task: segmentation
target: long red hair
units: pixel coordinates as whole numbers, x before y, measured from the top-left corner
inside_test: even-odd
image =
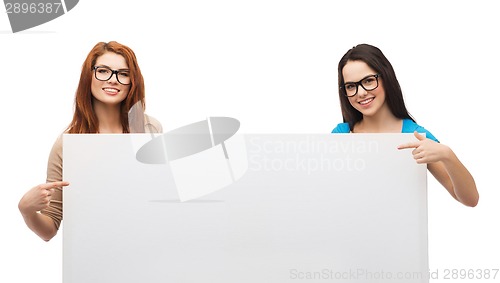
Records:
[[[137,59],[133,50],[126,46],[115,41],[111,41],[107,43],[102,42],[97,43],[88,55],[83,64],[79,83],[76,92],[73,119],[67,129],[67,133],[98,133],[99,126],[99,122],[93,108],[93,96],[91,92],[91,84],[93,77],[93,68],[98,57],[107,52],[112,52],[123,56],[127,63],[130,73],[131,83],[129,92],[127,96],[121,104],[121,121],[124,133],[130,133],[128,118],[128,113],[132,106],[141,100],[142,108],[145,109],[145,91],[144,80],[137,62]]]

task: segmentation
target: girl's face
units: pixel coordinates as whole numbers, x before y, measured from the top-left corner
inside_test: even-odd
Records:
[[[363,80],[362,84],[368,89],[376,86],[376,88],[371,90],[366,91],[359,83],[357,86],[357,94],[348,98],[351,105],[365,116],[372,116],[379,112],[382,109],[389,110],[385,102],[385,93],[381,77],[376,78],[368,76],[377,75],[377,72],[372,69],[363,61],[348,61],[342,70],[342,74],[344,79],[344,83],[350,85],[351,91],[355,90],[356,85],[351,83],[357,83]]]
[[[97,58],[95,65],[97,67],[103,67],[93,71],[92,77],[91,90],[92,94],[95,99],[94,103],[101,103],[110,106],[115,106],[120,104],[128,95],[130,88],[130,79],[128,66],[124,57],[121,55],[111,52],[107,52]],[[116,70],[120,72],[111,75],[111,73]]]

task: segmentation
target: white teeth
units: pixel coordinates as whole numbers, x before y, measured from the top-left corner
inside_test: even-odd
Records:
[[[363,105],[370,103],[373,99],[374,98],[371,98],[358,102]]]
[[[107,92],[117,93],[119,91],[117,89],[107,88],[102,89]]]

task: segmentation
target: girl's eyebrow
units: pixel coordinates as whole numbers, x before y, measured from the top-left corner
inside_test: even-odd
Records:
[[[105,67],[113,70],[111,67],[104,64],[96,64],[97,67]],[[120,68],[116,70],[120,71],[130,71],[130,69],[128,68]]]
[[[354,81],[346,81],[345,84],[352,83],[359,83],[363,80],[369,77],[377,75],[375,74],[369,74],[371,75],[367,75],[360,80],[356,82]]]

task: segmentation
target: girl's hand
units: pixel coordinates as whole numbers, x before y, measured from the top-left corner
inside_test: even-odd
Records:
[[[450,149],[446,146],[429,139],[415,131],[414,134],[418,141],[406,143],[398,146],[398,150],[410,148],[413,148],[412,154],[414,158],[418,164],[433,163],[445,160],[448,156]]]
[[[33,213],[44,209],[48,207],[51,199],[54,192],[55,188],[69,185],[69,182],[52,182],[38,185],[29,190],[22,198],[19,203],[19,209],[23,214],[28,213]]]

